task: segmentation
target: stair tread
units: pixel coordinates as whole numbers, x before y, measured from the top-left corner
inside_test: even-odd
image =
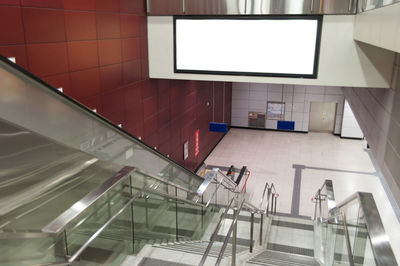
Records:
[[[319,263],[315,261],[316,260],[312,257],[303,256],[294,254],[279,252],[267,250],[259,254],[248,261],[250,263],[260,264],[261,263],[261,265],[312,265],[319,266]]]

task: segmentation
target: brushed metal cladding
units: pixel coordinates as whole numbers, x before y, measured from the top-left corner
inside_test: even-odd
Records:
[[[254,1],[250,0],[247,0],[246,9],[246,14],[254,15],[257,14],[265,14],[263,15],[272,14],[284,14],[288,15],[303,14],[314,14],[321,13],[320,8],[320,0],[282,0],[276,1],[278,0],[258,0]]]
[[[205,0],[201,1],[197,0],[185,0],[185,15],[201,15],[205,14],[210,15],[241,15],[245,14],[246,10],[246,0]]]
[[[78,174],[90,167],[101,174],[112,175],[122,167],[108,163],[100,162],[97,158],[85,153],[55,142],[21,127],[15,125],[5,120],[0,119],[0,215],[3,215],[31,200],[41,194],[69,179],[74,178]]]
[[[237,15],[290,15],[313,14],[356,14],[357,0],[167,0],[148,0],[148,9],[147,11],[149,15]]]

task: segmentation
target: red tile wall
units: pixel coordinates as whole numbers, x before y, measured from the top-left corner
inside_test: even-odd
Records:
[[[15,57],[18,64],[57,88],[62,87],[64,92],[105,117],[116,124],[122,124],[123,128],[166,155],[193,171],[205,158],[219,140],[224,136],[220,133],[209,132],[208,123],[213,121],[230,123],[231,101],[231,83],[215,82],[148,79],[147,24],[144,0],[0,0],[0,54],[9,57]],[[195,158],[195,132],[198,128],[200,132],[200,154]],[[189,158],[183,161],[183,144],[189,140]]]

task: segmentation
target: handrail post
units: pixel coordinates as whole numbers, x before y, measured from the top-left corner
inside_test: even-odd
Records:
[[[251,217],[250,232],[250,253],[254,252],[253,251],[253,239],[254,223],[254,212],[251,212]]]
[[[276,214],[277,202],[277,198],[279,197],[275,197],[275,201],[274,210],[274,214]],[[278,193],[278,195],[279,195],[279,194]]]
[[[273,214],[274,204],[275,193],[272,193],[271,200],[271,214]]]
[[[344,212],[342,210],[341,214],[343,222],[344,231],[344,235],[346,243],[347,250],[349,263],[350,266],[354,266],[353,254],[352,251],[349,236],[346,220],[346,216]]]
[[[67,233],[65,229],[64,230],[64,238],[65,248],[66,256],[69,256],[68,244],[67,237]]]
[[[263,232],[262,234],[263,230],[263,215],[265,214],[261,213],[260,220],[260,231],[259,242],[261,247],[262,245],[262,238]]]
[[[131,229],[132,247],[132,251],[134,254],[135,249],[134,240],[134,213],[133,202],[132,202],[130,207]],[[129,188],[131,199],[133,196],[133,186],[132,175],[130,175],[129,180]],[[147,223],[147,220],[146,221]]]
[[[236,251],[237,233],[237,218],[235,222],[234,220],[233,232],[232,245],[232,264],[230,265],[235,266],[236,264]],[[234,217],[236,217],[236,214],[238,211],[235,207],[233,215],[234,214],[233,218]]]
[[[175,187],[175,194],[176,198],[175,202],[175,206],[176,216],[175,214],[176,218],[175,216],[176,220],[176,240],[178,243],[179,239],[178,234],[179,234],[178,225],[178,204],[177,193],[178,195],[177,191],[177,187]]]

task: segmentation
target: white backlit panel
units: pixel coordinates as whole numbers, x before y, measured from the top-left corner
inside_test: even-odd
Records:
[[[316,77],[316,68],[318,52],[320,17],[288,18],[273,19],[257,18],[225,18],[218,19],[202,18],[191,18],[175,17],[175,72],[232,74],[249,75],[290,76]]]

